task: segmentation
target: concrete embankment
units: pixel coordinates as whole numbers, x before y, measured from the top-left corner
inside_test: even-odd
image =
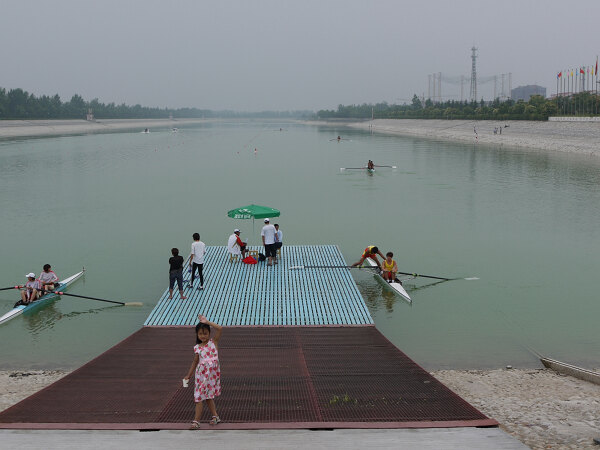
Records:
[[[137,130],[142,131],[147,128],[152,132],[157,129],[169,129],[176,127],[206,123],[209,120],[199,119],[179,119],[175,120],[165,119],[109,119],[105,120],[90,121],[82,120],[12,120],[0,121],[0,139],[65,135],[111,132],[130,130]]]
[[[499,146],[527,148],[542,151],[549,151],[566,152],[598,156],[600,155],[600,123],[594,122],[551,122],[529,121],[483,121],[449,120],[395,119],[378,119],[373,121],[351,122],[310,122],[315,124],[345,126],[367,130],[371,129],[375,132],[443,140]]]

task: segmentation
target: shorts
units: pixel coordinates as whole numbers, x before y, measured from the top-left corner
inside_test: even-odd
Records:
[[[276,250],[275,243],[271,244],[266,244],[264,245],[265,249],[265,256],[268,257],[276,257]]]
[[[174,270],[169,272],[169,289],[173,289],[175,282],[176,280],[180,291],[183,290],[183,274],[182,269],[177,269],[179,270]]]

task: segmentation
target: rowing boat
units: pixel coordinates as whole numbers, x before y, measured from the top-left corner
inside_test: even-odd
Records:
[[[4,323],[18,316],[23,313],[32,311],[37,309],[43,305],[48,303],[53,299],[54,299],[60,296],[54,292],[51,292],[44,295],[34,302],[27,305],[19,305],[15,307],[0,318],[0,324]],[[82,271],[71,276],[59,282],[55,289],[56,292],[63,291],[67,289],[70,285],[84,274],[85,270],[84,268]]]
[[[410,297],[404,288],[400,280],[396,277],[394,281],[390,283],[384,279],[381,275],[381,270],[378,266],[376,262],[370,258],[366,258],[365,262],[369,264],[370,267],[376,268],[376,272],[374,275],[378,282],[383,284],[391,289],[398,295],[408,302],[413,303]]]

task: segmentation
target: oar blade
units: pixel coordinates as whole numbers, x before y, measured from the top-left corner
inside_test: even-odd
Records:
[[[475,277],[466,277],[468,278],[464,278],[464,280],[471,281],[475,280],[479,280],[481,278]]]
[[[143,306],[143,303],[141,302],[127,302],[122,306],[133,306],[138,307]]]

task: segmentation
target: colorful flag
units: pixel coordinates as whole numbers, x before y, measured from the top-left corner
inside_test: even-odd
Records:
[[[597,75],[598,71],[598,56],[597,59],[595,68],[595,72]]]
[[[580,68],[580,74],[585,74],[585,72],[583,68]]]
[[[557,74],[557,78],[561,78],[562,76],[562,71]]]

